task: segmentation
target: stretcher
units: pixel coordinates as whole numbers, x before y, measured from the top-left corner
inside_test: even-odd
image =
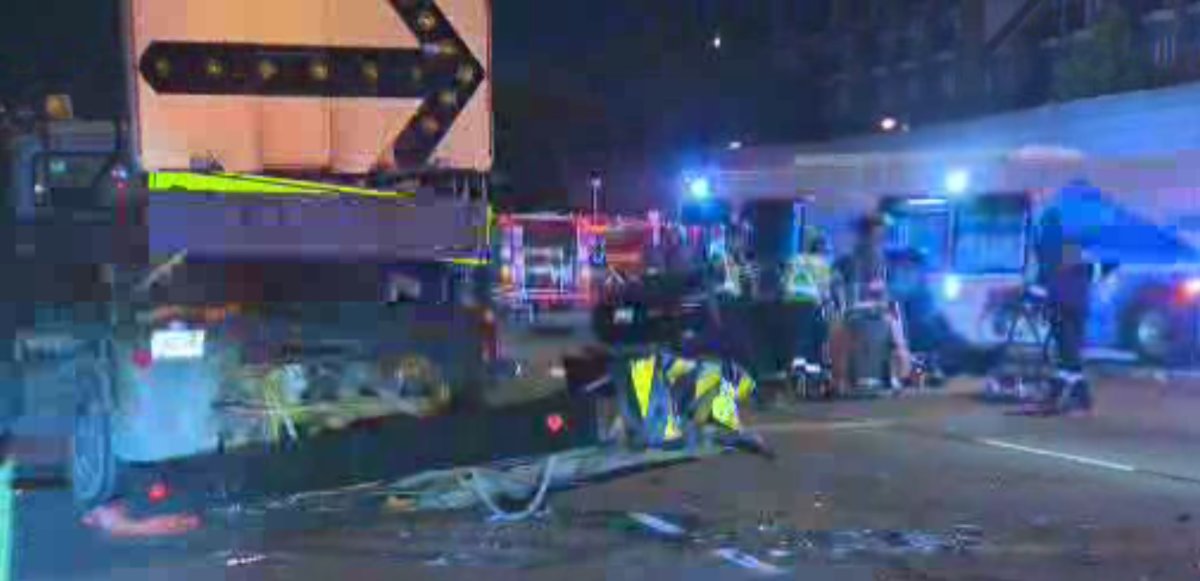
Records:
[[[914,354],[909,351],[909,327],[903,311],[896,303],[872,303],[859,304],[848,310],[843,319],[845,337],[836,348],[843,350],[839,372],[853,390],[860,394],[869,395],[888,390],[898,390],[902,388],[921,388],[938,384],[942,378],[929,354]]]

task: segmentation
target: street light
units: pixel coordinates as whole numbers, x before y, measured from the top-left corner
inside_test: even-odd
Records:
[[[691,197],[697,200],[706,200],[711,194],[711,185],[709,180],[704,177],[694,177],[689,180],[688,185],[688,190]]]
[[[722,37],[719,32],[715,33],[712,39],[712,45],[713,49],[718,50],[722,49],[723,42]]]
[[[880,129],[885,132],[890,132],[894,131],[899,127],[899,123],[896,118],[889,116],[881,119],[879,123]]]
[[[603,180],[601,174],[597,171],[593,171],[590,175],[589,183],[591,192],[591,207],[593,219],[597,217],[599,213],[599,200],[601,189],[603,185]]]
[[[731,151],[736,151],[742,149],[743,145],[743,142],[736,140],[728,142],[727,149]]]

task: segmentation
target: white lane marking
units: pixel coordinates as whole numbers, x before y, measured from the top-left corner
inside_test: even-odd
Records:
[[[1137,468],[1133,466],[1082,456],[1022,445],[994,439],[977,439],[980,443],[994,447],[1057,459],[1080,464],[1124,472],[1136,472]]]
[[[858,430],[878,429],[892,426],[896,422],[879,420],[848,420],[831,422],[811,421],[796,421],[764,424],[751,426],[751,431],[759,433],[777,433],[800,432],[827,431]]]
[[[767,575],[780,575],[786,573],[783,569],[772,564],[764,562],[757,558],[742,551],[731,548],[715,549],[712,554],[731,563],[756,572]]]

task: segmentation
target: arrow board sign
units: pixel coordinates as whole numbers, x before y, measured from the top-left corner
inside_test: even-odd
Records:
[[[135,115],[138,160],[147,171],[188,169],[198,163],[214,162],[227,172],[252,172],[267,170],[322,171],[356,175],[379,169],[415,169],[430,167],[488,171],[493,160],[490,85],[490,0],[130,0],[130,27],[136,83]]]

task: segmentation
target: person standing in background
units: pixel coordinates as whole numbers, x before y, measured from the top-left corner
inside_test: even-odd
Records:
[[[856,380],[863,385],[847,386],[853,351],[873,368],[876,359],[887,358],[890,362],[890,388],[896,388],[900,380],[909,374],[911,361],[900,320],[889,296],[887,286],[888,272],[884,250],[885,218],[877,215],[863,217],[858,224],[858,238],[850,254],[841,258],[834,269],[833,296],[841,315],[831,338],[835,389],[841,391],[849,387],[878,389],[881,377],[864,375],[862,368]],[[888,335],[886,342],[888,353],[870,353],[866,346],[877,344],[864,336],[873,328],[870,322],[881,320]]]
[[[1090,386],[1083,374],[1083,352],[1093,279],[1095,274],[1093,265],[1085,259],[1082,244],[1066,236],[1059,211],[1051,208],[1042,218],[1039,230],[1037,283],[1046,291],[1052,336],[1056,342],[1057,369],[1044,405],[1044,413],[1091,412],[1093,401]]]

